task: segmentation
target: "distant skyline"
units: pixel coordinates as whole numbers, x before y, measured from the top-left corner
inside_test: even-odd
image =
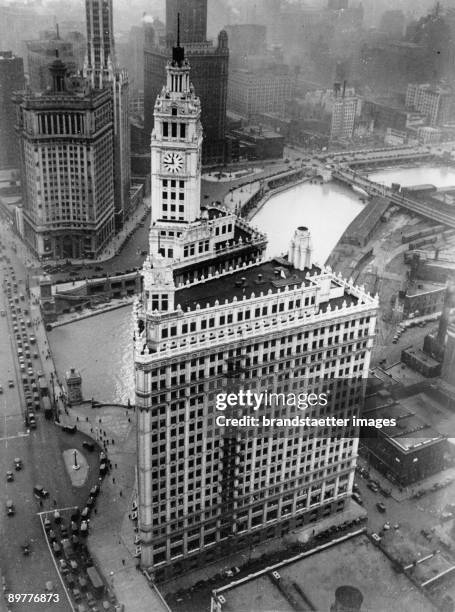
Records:
[[[134,25],[138,25],[144,13],[165,21],[165,0],[116,0],[114,4],[114,31],[119,32],[127,31]],[[246,12],[255,5],[259,9],[267,0],[208,0],[208,33],[210,37],[216,36],[220,28],[229,23],[244,22],[242,18]],[[361,1],[365,10],[364,24],[370,27],[377,25],[383,11],[401,9],[408,18],[421,16],[435,5],[434,0],[350,0],[350,6],[357,6]],[[15,5],[32,6],[36,9],[42,7],[43,12],[55,14],[56,21],[63,20],[78,20],[85,21],[85,0],[0,0],[0,6]],[[327,0],[312,0],[306,2],[302,0],[288,0],[288,4],[299,5],[309,7],[323,7],[327,5]],[[441,6],[455,8],[455,0],[441,0]],[[285,0],[274,0],[278,3]]]

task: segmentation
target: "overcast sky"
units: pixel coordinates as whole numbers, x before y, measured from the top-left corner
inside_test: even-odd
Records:
[[[144,12],[164,19],[165,9],[165,0],[114,0],[114,26],[116,31],[124,31],[139,23]],[[434,0],[362,0],[365,11],[365,25],[370,26],[376,25],[383,11],[390,9],[401,9],[407,14],[408,18],[419,17],[436,4]],[[236,20],[236,16],[245,11],[246,6],[255,7],[260,11],[266,3],[270,3],[271,0],[208,0],[208,11],[209,33],[214,36],[216,30],[226,25],[225,20],[229,21]],[[43,0],[39,1],[19,0],[0,0],[0,4],[16,4],[37,6],[41,5],[44,11],[54,13],[57,20],[77,19],[84,22],[84,0]],[[327,0],[310,0],[306,2],[302,0],[286,0],[290,3],[305,6],[323,7],[327,5]],[[455,8],[455,0],[442,0],[441,5]],[[350,5],[357,6],[360,0],[350,0]]]

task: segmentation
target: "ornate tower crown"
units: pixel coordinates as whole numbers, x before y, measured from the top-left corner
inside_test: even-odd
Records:
[[[180,14],[178,14],[177,35],[177,44],[173,47],[172,54],[172,58],[168,63],[166,68],[167,74],[166,93],[171,95],[172,98],[177,99],[185,96],[191,93],[189,75],[190,67],[185,55],[184,48],[180,46]]]

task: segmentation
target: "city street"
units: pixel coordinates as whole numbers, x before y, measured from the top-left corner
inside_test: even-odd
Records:
[[[454,475],[453,468],[443,473],[437,474],[429,478],[427,483],[421,481],[408,489],[402,491],[392,487],[391,483],[370,467],[370,478],[377,480],[387,488],[392,490],[392,496],[386,497],[379,492],[375,493],[368,486],[368,480],[356,473],[356,481],[365,508],[368,512],[368,531],[379,534],[387,521],[392,528],[382,533],[386,547],[392,547],[401,555],[409,554],[402,542],[402,538],[416,547],[422,549],[427,549],[429,553],[442,546],[435,535],[425,535],[422,530],[433,533],[434,529],[445,523],[441,515],[446,509],[447,505],[453,503],[455,490],[455,482],[438,490],[429,490],[434,483],[441,482],[450,475]],[[412,498],[412,492],[426,488],[427,492],[418,499]],[[379,512],[376,505],[380,501],[385,507],[385,513]],[[366,461],[360,460],[359,464],[366,468]],[[446,551],[445,555],[453,556]]]
[[[45,593],[46,582],[52,581],[52,592],[59,595],[59,603],[40,603],[40,610],[71,610],[43,535],[38,513],[47,510],[77,505],[84,506],[91,487],[98,482],[98,459],[96,453],[87,453],[82,447],[82,442],[88,438],[82,434],[71,435],[64,432],[41,414],[37,413],[37,427],[34,431],[25,429],[23,416],[24,406],[15,347],[12,337],[11,319],[9,315],[0,317],[0,384],[4,390],[0,397],[0,463],[2,470],[0,477],[0,528],[2,547],[0,560],[2,573],[5,577],[8,593]],[[85,455],[89,465],[88,480],[80,487],[73,487],[61,455],[67,449],[77,449]],[[2,241],[15,268],[18,285],[24,287],[25,270],[10,247],[10,239],[2,232]],[[49,498],[41,500],[34,495],[33,488],[38,483],[49,491]],[[2,287],[0,294],[0,310],[8,312],[8,304]],[[16,603],[11,605],[11,610],[31,610],[30,603]],[[8,516],[6,510],[7,499],[14,503],[15,515]],[[25,543],[31,544],[31,554],[25,558],[20,547]],[[14,468],[14,458],[20,458],[24,464],[18,472]],[[13,473],[14,481],[7,482],[6,473],[9,469]],[[36,369],[42,367],[41,362],[35,359],[33,364]],[[14,387],[9,387],[9,380],[13,381]]]
[[[145,219],[125,242],[120,252],[107,261],[95,262],[86,265],[66,266],[63,261],[59,268],[65,268],[61,271],[56,273],[51,273],[52,277],[55,281],[62,280],[83,279],[86,277],[101,276],[107,274],[112,275],[141,267],[145,258],[144,252],[148,250],[148,237],[150,221],[150,212]]]

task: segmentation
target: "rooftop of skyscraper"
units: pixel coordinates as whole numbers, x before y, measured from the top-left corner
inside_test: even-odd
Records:
[[[324,274],[324,270],[315,264],[308,268],[298,269],[285,257],[276,257],[269,260],[254,262],[240,266],[227,274],[210,277],[201,282],[186,286],[181,286],[176,290],[175,303],[180,305],[183,310],[195,310],[198,304],[201,308],[222,303],[226,301],[233,302],[269,294],[276,294],[286,289],[297,289],[302,286],[309,287],[318,285],[317,277]],[[334,275],[330,284],[330,296],[321,306],[321,312],[326,312],[329,307],[333,310],[344,306],[348,307],[357,305],[362,298],[362,291]]]

